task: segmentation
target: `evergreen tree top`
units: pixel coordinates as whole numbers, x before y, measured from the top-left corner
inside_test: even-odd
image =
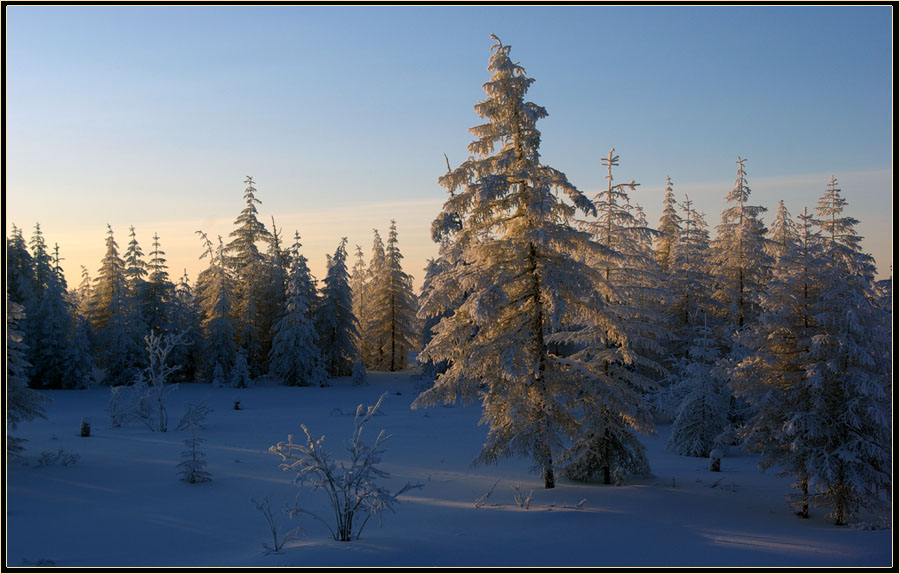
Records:
[[[169,283],[169,277],[166,264],[165,251],[162,250],[158,234],[154,232],[153,241],[153,250],[151,253],[151,259],[149,264],[150,274],[149,278],[150,282],[157,284]]]
[[[244,182],[247,186],[244,191],[245,207],[233,223],[238,227],[228,235],[234,239],[227,245],[227,251],[231,254],[236,268],[241,269],[254,262],[261,261],[261,255],[255,242],[270,239],[270,233],[258,219],[256,205],[262,202],[255,197],[256,190],[252,177],[248,176]]]
[[[148,274],[147,269],[147,265],[142,258],[144,254],[137,240],[134,226],[130,226],[130,240],[124,257],[125,275],[133,282],[139,281]]]
[[[738,166],[737,175],[733,189],[726,196],[726,201],[734,205],[722,210],[722,224],[717,228],[722,235],[723,231],[727,233],[735,226],[741,226],[747,221],[754,221],[768,209],[761,206],[751,206],[746,204],[749,199],[751,191],[747,179],[748,173],[745,168],[746,159],[739,156],[737,162]],[[762,227],[762,231],[764,234],[766,228]]]

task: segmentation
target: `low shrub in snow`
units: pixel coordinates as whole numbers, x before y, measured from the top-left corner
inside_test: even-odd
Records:
[[[284,545],[291,540],[298,538],[298,528],[293,529],[282,535],[279,535],[277,522],[267,496],[261,500],[251,499],[251,501],[255,506],[263,515],[273,538],[273,545],[263,544],[264,548],[269,552],[280,552]]]
[[[300,492],[297,496],[297,503],[291,514],[308,514],[325,525],[337,541],[349,541],[359,538],[363,529],[372,516],[381,516],[384,510],[393,510],[399,495],[413,488],[422,488],[422,484],[407,484],[395,493],[377,485],[376,480],[390,476],[375,466],[381,462],[380,455],[386,451],[381,446],[390,436],[381,431],[372,445],[366,444],[361,438],[363,427],[378,411],[387,393],[383,393],[374,406],[358,405],[354,421],[354,432],[346,449],[349,454],[349,461],[337,463],[323,447],[324,435],[317,440],[313,439],[307,427],[301,424],[306,440],[301,444],[293,443],[293,435],[288,435],[288,440],[270,447],[269,451],[282,458],[281,469],[285,471],[297,471],[296,482],[301,489],[308,480],[314,490],[325,491],[333,513],[333,521],[328,521],[311,511],[299,506]]]

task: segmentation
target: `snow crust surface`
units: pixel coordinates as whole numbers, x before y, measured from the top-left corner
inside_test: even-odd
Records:
[[[834,527],[823,509],[813,509],[809,520],[796,518],[785,503],[791,480],[756,470],[760,458],[729,450],[719,473],[709,472],[707,459],[677,456],[665,449],[672,427],[659,424],[657,436],[643,437],[654,476],[628,480],[623,487],[559,480],[557,488],[547,491],[526,460],[506,460],[495,466],[470,466],[485,438],[478,405],[409,409],[420,388],[411,373],[369,373],[368,387],[352,386],[349,376],[333,379],[331,388],[260,386],[243,389],[216,388],[206,384],[182,384],[168,396],[170,417],[178,421],[186,404],[204,401],[212,409],[201,432],[212,482],[187,485],[176,476],[185,432],[154,433],[139,425],[113,429],[105,412],[110,390],[48,391],[47,419],[21,424],[16,435],[28,439],[24,457],[6,464],[6,566],[49,564],[60,567],[135,567],[428,566],[765,567],[891,567],[894,530]],[[272,540],[263,517],[250,500],[267,496],[275,509],[294,501],[297,491],[292,475],[278,470],[279,458],[266,450],[307,424],[313,436],[326,435],[325,445],[339,460],[353,427],[353,413],[360,402],[371,406],[387,390],[382,416],[375,416],[363,433],[371,442],[382,428],[392,435],[380,467],[391,474],[383,483],[394,491],[408,482],[423,482],[425,487],[402,496],[395,512],[368,526],[358,541],[336,543],[322,524],[303,516],[293,519],[278,511],[282,533],[299,526],[303,534],[278,553],[267,553],[262,545]],[[42,451],[79,454],[75,464],[39,465]],[[302,504],[328,517],[323,493],[303,489]],[[516,485],[524,493],[535,491],[528,510],[514,501]],[[888,517],[861,515],[853,520],[870,526]],[[91,420],[92,437],[79,437],[82,418]]]

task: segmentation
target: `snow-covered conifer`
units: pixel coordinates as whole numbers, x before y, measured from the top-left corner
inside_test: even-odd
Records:
[[[478,462],[492,463],[503,457],[525,455],[533,461],[549,489],[555,485],[554,471],[570,437],[585,437],[596,427],[586,419],[605,408],[617,429],[649,430],[651,423],[627,369],[638,359],[632,351],[616,317],[607,314],[606,296],[610,291],[603,275],[583,259],[603,250],[571,222],[576,211],[595,215],[593,204],[558,171],[540,162],[538,120],[547,115],[545,109],[523,99],[533,80],[509,56],[509,47],[495,39],[489,66],[491,78],[484,86],[487,97],[474,108],[487,122],[470,130],[476,139],[468,146],[473,156],[438,180],[451,193],[432,228],[434,238],[450,241],[448,267],[432,280],[432,290],[423,301],[423,316],[431,315],[464,292],[464,300],[434,327],[434,336],[421,354],[424,360],[447,361],[450,367],[413,404],[417,406],[481,399],[489,432]],[[565,346],[572,351],[563,357],[553,350]]]
[[[225,379],[229,380],[237,351],[234,339],[234,330],[231,313],[233,294],[233,284],[226,265],[223,241],[219,236],[217,249],[203,231],[197,231],[204,241],[205,249],[200,258],[209,258],[209,266],[199,274],[197,282],[197,295],[205,346],[203,368],[205,375],[213,379],[217,365],[223,372]]]
[[[875,270],[873,257],[861,250],[855,227],[858,221],[842,214],[846,204],[833,176],[816,208],[817,221],[824,244],[824,269],[819,281],[822,288],[810,313],[818,329],[809,350],[810,362],[805,369],[813,390],[812,407],[818,418],[811,430],[815,437],[809,457],[810,480],[816,487],[813,504],[829,507],[836,524],[842,524],[860,508],[876,508],[886,503],[891,485],[891,391],[892,349],[889,320],[885,318],[886,311],[872,304],[872,287]]]
[[[726,428],[730,394],[724,381],[716,375],[715,364],[720,355],[712,329],[705,325],[695,328],[696,336],[688,351],[688,357],[682,360],[676,368],[678,381],[666,391],[680,397],[673,424],[672,433],[668,446],[671,450],[683,456],[707,457],[716,446],[716,440]]]
[[[243,350],[237,352],[229,383],[233,388],[247,388],[252,384],[252,380],[249,369],[247,360]]]
[[[184,381],[194,381],[199,373],[202,336],[202,329],[198,305],[186,270],[174,288],[171,303],[169,307],[169,322],[165,332],[174,333],[180,332],[187,333],[187,339],[184,344],[177,347],[172,351],[173,363],[183,365],[178,376]]]
[[[771,258],[766,252],[766,228],[760,218],[761,214],[766,211],[765,207],[748,205],[750,190],[744,165],[746,159],[738,157],[737,177],[733,189],[725,198],[731,204],[722,211],[720,225],[716,227],[718,236],[712,244],[711,261],[711,271],[715,281],[712,297],[720,303],[727,314],[727,320],[734,329],[739,329],[754,319],[758,313],[758,297],[766,282],[768,270],[771,265]]]
[[[656,388],[655,384],[666,372],[661,363],[666,354],[665,345],[671,337],[661,311],[668,300],[660,267],[652,249],[652,239],[656,232],[647,227],[642,211],[631,205],[628,191],[633,192],[639,184],[633,182],[615,185],[612,168],[619,164],[612,148],[602,162],[607,168],[607,189],[598,193],[593,202],[597,212],[597,220],[584,223],[600,249],[587,259],[601,274],[607,290],[604,294],[604,315],[618,324],[623,341],[605,340],[604,347],[626,346],[630,355],[630,364],[625,368],[620,364],[609,367],[614,371],[612,388],[622,384],[634,401],[637,394]],[[642,420],[642,425],[627,425],[618,412],[609,410],[601,401],[596,410],[586,409],[584,429],[567,456],[567,474],[573,478],[585,479],[597,472],[602,472],[604,482],[609,484],[615,471],[642,474],[649,470],[643,447],[633,434],[633,427],[650,430],[649,414],[640,404],[635,408]]]
[[[796,246],[799,236],[797,226],[784,204],[781,199],[768,235],[769,241],[766,245],[767,250],[773,261],[777,261],[779,257],[783,257]]]
[[[55,252],[55,259],[48,251],[38,223],[32,238],[35,294],[30,301],[31,315],[25,322],[29,349],[28,360],[32,367],[29,377],[33,388],[77,388],[87,385],[91,371],[89,355],[80,352],[81,347],[74,347],[75,326],[72,318],[74,311],[66,291],[65,279],[59,266],[58,245]]]
[[[406,368],[408,353],[415,347],[417,336],[415,318],[417,304],[412,288],[412,277],[403,271],[401,262],[402,256],[399,249],[396,222],[392,220],[383,262],[375,267],[372,278],[368,286],[369,306],[369,316],[365,338],[379,345],[371,368],[378,370],[395,371]]]
[[[352,376],[352,384],[355,386],[364,386],[368,384],[368,377],[364,362],[360,355],[354,360]]]
[[[326,377],[318,344],[318,335],[309,313],[309,302],[307,298],[309,277],[299,253],[299,235],[297,235],[291,256],[292,265],[288,277],[287,297],[280,321],[273,328],[272,346],[269,355],[269,371],[288,385],[302,386],[319,385],[323,383]]]
[[[680,206],[684,213],[683,226],[677,241],[673,243],[669,279],[669,287],[673,296],[673,305],[671,309],[672,323],[677,339],[683,341],[683,352],[676,352],[676,356],[686,356],[688,346],[695,335],[695,328],[702,324],[707,324],[708,318],[716,315],[714,304],[709,297],[712,287],[712,279],[708,271],[709,247],[709,236],[704,215],[693,208],[693,202],[685,195],[685,202]]]
[[[795,479],[794,487],[800,491],[795,501],[798,515],[808,517],[811,488],[809,467],[811,451],[815,445],[816,426],[822,422],[813,410],[813,386],[809,380],[807,370],[811,365],[810,350],[818,331],[812,313],[822,287],[822,246],[820,238],[812,231],[812,218],[804,211],[796,240],[776,261],[772,276],[761,299],[762,312],[757,322],[739,334],[740,344],[750,352],[729,371],[736,394],[751,403],[757,411],[742,430],[745,445],[765,455],[759,467],[763,470],[776,466]]]
[[[353,296],[353,303],[352,310],[359,323],[360,339],[360,349],[363,355],[365,355],[364,348],[366,344],[367,334],[367,319],[368,303],[365,289],[367,288],[370,277],[369,271],[364,259],[364,254],[360,246],[356,244],[355,260],[349,280],[351,289]]]
[[[137,339],[138,318],[134,307],[130,305],[128,288],[123,260],[118,256],[118,248],[112,228],[108,225],[106,244],[107,248],[95,281],[92,296],[92,317],[100,351],[101,363],[105,370],[104,382],[112,386],[131,384],[134,380],[136,373],[143,366],[143,354]]]
[[[136,232],[134,226],[129,226],[129,235],[130,239],[123,258],[124,267],[123,271],[129,290],[133,295],[141,291],[141,285],[148,273],[146,263],[143,259],[143,252],[136,237]]]
[[[147,265],[148,277],[139,296],[142,310],[141,314],[147,329],[159,334],[165,332],[170,322],[171,306],[174,295],[174,286],[170,280],[164,251],[162,250],[158,234],[154,233],[150,260]]]
[[[23,306],[23,312],[27,311],[28,300],[34,296],[34,289],[33,262],[21,229],[13,223],[10,236],[7,240],[6,259],[6,282],[9,300],[19,304]]]
[[[207,482],[212,480],[211,474],[206,470],[207,463],[204,454],[199,447],[206,440],[198,436],[199,431],[205,429],[204,421],[205,417],[211,410],[203,404],[195,405],[189,403],[185,405],[186,412],[176,428],[180,431],[187,431],[191,433],[190,437],[183,441],[188,450],[181,452],[183,460],[177,465],[178,473],[182,480],[191,484],[202,482]]]
[[[871,256],[860,251],[855,219],[841,216],[845,203],[833,177],[817,208],[818,220],[802,216],[798,246],[780,259],[762,302],[764,311],[758,325],[740,335],[740,342],[752,352],[732,370],[735,390],[759,408],[748,427],[747,443],[766,454],[762,467],[775,466],[795,478],[797,512],[805,516],[810,505],[829,507],[836,524],[842,524],[860,508],[877,508],[885,503],[890,485],[890,339],[884,310],[872,305],[871,288],[874,269]],[[821,229],[815,235],[810,230],[814,223]]]
[[[671,178],[667,177],[665,192],[663,203],[663,211],[659,221],[659,225],[658,230],[660,234],[657,238],[656,243],[656,253],[657,261],[662,268],[668,271],[671,266],[672,256],[672,246],[679,238],[681,231],[681,218],[676,210],[677,204],[675,197]]]
[[[11,300],[7,291],[6,296],[6,368],[7,376],[5,382],[6,394],[5,398],[7,433],[7,452],[11,454],[21,452],[24,440],[12,436],[9,431],[15,430],[20,423],[37,418],[47,418],[42,405],[49,400],[43,395],[29,388],[28,373],[31,367],[26,358],[27,349],[20,326],[24,313],[21,305]]]
[[[282,247],[282,235],[272,216],[272,229],[266,242],[267,246],[265,257],[263,295],[261,299],[259,316],[261,340],[261,352],[263,357],[270,357],[274,333],[274,327],[283,316],[287,294],[287,284],[290,267],[290,253]]]
[[[211,383],[216,387],[220,387],[225,386],[227,380],[221,365],[219,362],[216,362],[213,371],[212,379]]]
[[[358,322],[352,311],[352,293],[349,283],[349,277],[346,265],[346,238],[343,237],[333,256],[328,257],[328,266],[316,319],[316,326],[319,336],[319,343],[325,368],[330,376],[344,376],[352,374],[353,362],[359,353],[358,346],[359,335]]]
[[[360,348],[363,359],[369,369],[383,369],[386,360],[385,351],[385,341],[376,337],[371,325],[374,320],[373,316],[376,311],[372,301],[372,293],[376,288],[376,284],[384,277],[386,264],[384,243],[377,229],[373,229],[373,241],[371,257],[366,271],[364,289],[358,296],[354,291],[354,300],[359,299],[362,315],[355,315],[359,321],[360,341]]]
[[[247,186],[244,191],[245,206],[233,223],[238,227],[229,235],[232,239],[226,246],[230,268],[234,274],[235,282],[235,296],[232,310],[239,347],[244,350],[248,364],[254,377],[264,371],[263,336],[260,316],[266,289],[266,262],[256,243],[262,241],[269,241],[270,234],[264,225],[257,218],[257,204],[262,203],[255,197],[256,189],[252,177],[248,176],[244,182]]]

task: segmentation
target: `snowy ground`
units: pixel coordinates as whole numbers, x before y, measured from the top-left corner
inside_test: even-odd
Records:
[[[527,460],[508,460],[497,466],[472,468],[468,464],[478,452],[486,430],[476,425],[481,412],[477,405],[411,411],[409,405],[416,395],[416,383],[409,374],[370,373],[369,387],[352,387],[348,378],[333,380],[330,388],[259,387],[242,390],[218,389],[202,384],[183,384],[169,396],[171,429],[184,412],[183,403],[205,401],[213,409],[202,435],[213,482],[193,485],[178,481],[175,468],[183,448],[184,432],[153,433],[141,425],[112,429],[106,411],[109,389],[49,392],[48,419],[22,424],[15,435],[27,438],[25,457],[6,466],[6,566],[51,565],[64,567],[125,566],[233,566],[248,567],[311,566],[557,566],[642,567],[693,566],[845,567],[892,566],[893,529],[867,530],[833,526],[819,508],[808,521],[795,517],[784,503],[790,480],[756,470],[757,457],[743,455],[723,459],[723,473],[708,473],[706,460],[675,456],[664,449],[670,428],[662,425],[657,436],[645,439],[654,476],[618,487],[560,481],[556,489],[544,491],[540,477],[529,473]],[[392,434],[381,467],[393,475],[384,482],[395,490],[407,482],[423,482],[425,488],[405,494],[395,513],[369,524],[358,542],[334,542],[324,526],[308,517],[277,516],[285,530],[301,526],[306,533],[279,553],[266,553],[262,544],[272,539],[262,515],[249,500],[266,496],[278,509],[297,494],[291,475],[278,469],[280,459],[266,449],[306,424],[314,435],[326,434],[325,445],[338,456],[352,428],[352,414],[359,403],[373,404],[385,390],[384,415],[375,417],[365,431],[371,440],[382,427]],[[41,452],[62,450],[81,456],[74,465],[37,465]],[[534,494],[530,509],[520,508],[513,499],[513,486]],[[82,417],[92,420],[92,437],[78,437]],[[323,494],[306,492],[304,504],[316,508]],[[491,496],[477,509],[474,502],[496,485]],[[856,520],[880,521],[886,517],[862,516]],[[243,409],[232,409],[237,398]]]

